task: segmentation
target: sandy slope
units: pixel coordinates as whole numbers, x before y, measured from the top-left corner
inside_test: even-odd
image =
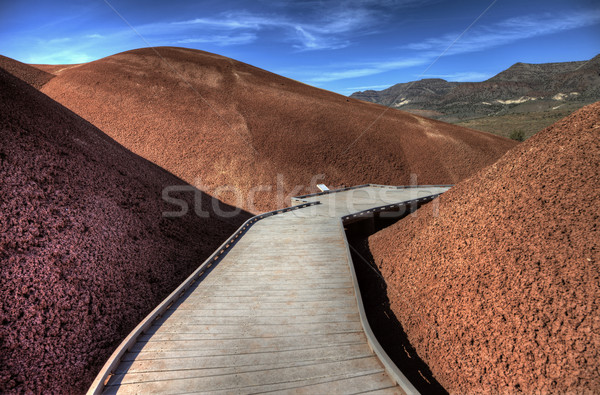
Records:
[[[161,200],[161,192],[164,186],[185,184],[180,179],[128,151],[87,122],[25,83],[0,69],[0,392],[82,393],[115,347],[135,325],[230,235],[248,215],[226,220],[213,215],[209,218],[199,218],[191,214],[181,218],[163,218],[163,212],[175,209]],[[210,201],[203,194],[203,210],[211,211]]]
[[[441,197],[438,217],[434,216],[434,203],[420,209],[417,217],[408,217],[371,237],[369,242],[373,256],[387,281],[392,308],[419,354],[425,360],[440,383],[453,393],[536,393],[540,392],[599,393],[600,387],[600,101],[558,122],[507,153],[496,163],[457,185]]]
[[[411,173],[416,174],[418,183],[455,183],[495,160],[516,143],[510,140],[396,111],[383,112],[385,108],[311,87],[234,60],[201,51],[178,48],[162,47],[157,49],[159,56],[151,49],[141,49],[122,53],[93,62],[61,70],[55,67],[45,69],[57,72],[57,76],[43,86],[42,91],[94,124],[126,147],[189,182],[208,189],[229,203],[247,206],[252,212],[273,209],[279,204],[276,195],[277,174],[281,174],[284,196],[292,193],[296,185],[308,187],[314,175],[325,174],[324,182],[331,185],[354,185],[364,183],[409,184]],[[214,189],[228,184],[237,187],[241,192],[237,199],[233,193]],[[246,205],[256,191],[255,207]],[[294,193],[305,193],[306,189],[301,188]]]

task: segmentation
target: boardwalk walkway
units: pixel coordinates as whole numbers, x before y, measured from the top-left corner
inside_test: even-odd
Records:
[[[415,391],[380,348],[366,321],[341,219],[348,221],[374,216],[372,210],[403,210],[409,204],[422,203],[447,190],[447,186],[435,186],[404,188],[369,185],[340,191],[331,191],[292,199],[300,208],[256,217],[249,221],[164,302],[142,322],[114,353],[90,389],[90,393],[249,393],[278,392],[315,393],[410,393]]]

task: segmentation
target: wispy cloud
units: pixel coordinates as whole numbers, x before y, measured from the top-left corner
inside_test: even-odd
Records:
[[[76,49],[63,49],[52,53],[41,55],[36,55],[26,60],[27,63],[44,64],[69,64],[84,63],[93,60],[93,58],[85,52],[80,51]]]
[[[71,38],[67,37],[62,37],[60,38],[55,38],[47,40],[46,41],[47,44],[49,45],[53,45],[66,43],[71,41]]]
[[[446,55],[452,55],[479,51],[498,46],[513,43],[520,40],[557,33],[593,25],[600,23],[600,9],[583,12],[575,12],[558,15],[553,14],[531,15],[510,18],[491,25],[474,28],[466,34],[447,51]],[[440,52],[447,48],[458,36],[460,32],[454,32],[438,37],[430,38],[420,42],[410,43],[401,48],[422,52]]]
[[[362,77],[383,73],[388,71],[402,69],[422,65],[428,62],[428,58],[421,57],[421,58],[416,57],[414,58],[406,58],[389,61],[336,64],[321,67],[317,69],[297,69],[292,72],[302,76],[304,81],[313,84],[319,84],[334,81]],[[283,74],[291,74],[286,71],[280,71]]]
[[[386,89],[390,87],[392,85],[388,84],[382,84],[380,85],[371,85],[365,86],[351,87],[345,88],[346,90],[353,91],[375,90],[380,89]]]
[[[225,47],[256,44],[288,47],[290,53],[339,49],[359,44],[364,37],[377,32],[383,21],[391,19],[394,11],[423,4],[423,0],[350,0],[343,2],[336,0],[307,0],[300,2],[267,2],[268,7],[250,5],[246,8],[239,8],[235,11],[217,12],[218,7],[202,7],[203,13],[181,20],[162,20],[133,26],[146,40],[141,40],[133,30],[125,26],[119,28],[85,32],[69,38],[51,37],[39,45],[35,61],[57,63],[76,62],[87,58],[76,53],[98,53],[98,48],[113,48],[107,54],[123,49],[144,45],[194,45]],[[371,74],[386,67],[383,65],[358,65],[338,75],[333,69],[314,80],[325,81]],[[426,2],[435,2],[440,0],[426,0]]]
[[[355,2],[352,7],[331,10],[316,16],[297,15],[286,10],[276,10],[272,13],[262,13],[242,11],[220,13],[199,18],[175,21],[160,21],[133,26],[151,45],[182,45],[205,44],[219,47],[247,45],[260,41],[264,44],[271,43],[287,44],[293,51],[311,51],[342,48],[351,44],[351,38],[366,32],[373,19],[372,12],[366,7]],[[47,39],[36,39],[36,47],[45,49],[41,51],[32,51],[31,61],[39,63],[76,63],[91,60],[86,54],[102,43],[114,48],[119,47],[109,43],[123,43],[124,48],[146,45],[133,30],[125,26],[116,30],[94,31],[71,37],[51,37]],[[326,7],[333,7],[337,2],[332,2]]]
[[[447,49],[444,56],[454,55],[485,50],[496,46],[508,44],[524,39],[556,33],[593,25],[600,23],[600,10],[595,10],[559,15],[548,14],[523,16],[506,19],[491,25],[476,27],[463,36],[449,48],[461,32],[448,33],[442,36],[404,45],[401,49],[413,51],[405,57],[396,59],[392,61],[330,65],[324,70],[298,70],[294,73],[303,76],[305,81],[315,84],[320,84],[340,80],[364,77],[431,63]],[[453,74],[423,75],[422,78],[442,78],[453,81],[480,81],[492,76],[488,74],[477,72],[463,72]]]
[[[362,8],[358,9],[344,10],[327,15],[313,22],[306,22],[290,16],[278,14],[269,15],[265,14],[256,14],[245,12],[230,12],[210,17],[198,18],[182,21],[173,22],[162,26],[162,31],[185,32],[192,35],[195,30],[198,34],[215,33],[215,37],[223,37],[218,32],[235,32],[247,38],[243,43],[249,42],[250,38],[258,39],[260,31],[275,30],[281,30],[280,40],[290,41],[296,50],[314,50],[343,48],[350,44],[349,36],[371,25],[372,17],[370,10]],[[141,30],[147,30],[143,26]]]
[[[172,22],[169,25],[173,26],[210,28],[230,30],[247,29],[257,30],[263,26],[270,23],[269,19],[264,17],[245,13],[225,13],[217,16],[202,18],[196,18],[188,20]]]
[[[476,72],[457,72],[459,73],[443,74],[426,74],[419,76],[422,78],[439,78],[444,79],[449,81],[462,82],[473,82],[482,81],[490,78],[494,75],[488,73]]]
[[[176,41],[177,44],[208,43],[218,46],[224,46],[241,45],[248,44],[256,40],[256,35],[251,33],[243,33],[238,35],[218,35],[198,36],[191,38],[187,38]]]

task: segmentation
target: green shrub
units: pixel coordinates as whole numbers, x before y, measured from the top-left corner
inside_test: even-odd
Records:
[[[525,140],[525,133],[521,130],[514,130],[510,135],[509,137],[514,140],[519,141],[521,142]]]

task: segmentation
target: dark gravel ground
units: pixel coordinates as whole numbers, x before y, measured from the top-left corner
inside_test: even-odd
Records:
[[[178,285],[249,216],[243,212],[235,218],[223,219],[213,214],[207,219],[191,214],[178,218],[163,218],[162,212],[177,209],[160,199],[164,186],[185,184],[182,180],[128,151],[92,125],[17,78],[0,69],[0,393],[83,393],[113,350],[138,322]],[[212,212],[209,196],[202,194],[203,210]],[[192,205],[191,193],[184,197]]]

